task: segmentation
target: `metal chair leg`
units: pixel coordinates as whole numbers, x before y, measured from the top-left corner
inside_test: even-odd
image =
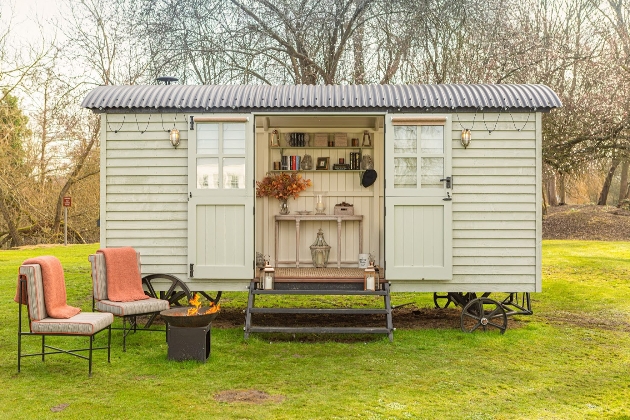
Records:
[[[123,352],[126,352],[126,334],[127,336],[126,327],[126,318],[127,317],[123,316]]]
[[[22,353],[21,348],[22,326],[22,293],[23,281],[24,280],[20,279],[19,300],[20,301],[18,311],[18,317],[19,315],[18,322],[18,362],[17,369],[19,374],[21,367],[21,357]]]
[[[90,335],[90,341],[88,362],[89,364],[89,377],[93,376],[92,375],[92,363],[93,351],[93,347],[94,335]]]
[[[111,351],[111,323],[108,328],[108,363],[111,363],[111,357],[110,359]]]

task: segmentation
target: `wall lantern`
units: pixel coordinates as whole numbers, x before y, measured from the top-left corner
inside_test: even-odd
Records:
[[[323,230],[320,228],[317,234],[317,237],[314,243],[310,246],[312,259],[314,267],[319,268],[323,268],[327,267],[330,251],[331,247],[325,242]]]
[[[466,149],[469,145],[471,141],[471,133],[470,129],[463,129],[461,135],[461,142],[462,146]]]
[[[271,267],[269,261],[266,259],[264,268],[261,271],[259,285],[260,288],[264,290],[271,290],[274,288],[275,274],[275,268]]]
[[[173,147],[177,148],[179,146],[180,142],[180,133],[178,129],[174,128],[170,130],[169,138],[171,143]]]
[[[374,291],[379,289],[378,280],[378,276],[376,272],[372,261],[370,261],[370,265],[365,269],[364,276],[364,290]]]

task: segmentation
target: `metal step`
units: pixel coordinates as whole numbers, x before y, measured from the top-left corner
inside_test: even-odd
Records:
[[[244,333],[244,338],[247,339],[251,333],[259,332],[264,333],[322,333],[345,334],[387,334],[389,340],[393,342],[393,333],[396,329],[393,327],[391,297],[389,291],[389,283],[384,283],[381,290],[372,291],[343,289],[326,287],[321,289],[306,289],[264,290],[256,289],[256,281],[251,281],[249,288]],[[359,296],[383,296],[384,309],[368,308],[255,308],[256,295],[336,295]],[[356,315],[385,315],[384,320],[387,327],[328,327],[324,326],[314,327],[253,326],[252,314],[266,314],[308,314],[312,315],[321,314]]]
[[[386,328],[368,327],[286,327],[254,326],[249,327],[249,332],[270,333],[289,333],[293,334],[300,333],[329,333],[348,334],[346,333],[355,334],[391,334],[390,330]]]
[[[252,313],[283,314],[330,314],[353,315],[359,315],[386,314],[389,312],[385,309],[364,309],[342,308],[259,308],[254,307],[248,310]]]

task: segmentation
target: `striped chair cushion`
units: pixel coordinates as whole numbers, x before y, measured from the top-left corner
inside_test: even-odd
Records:
[[[130,302],[117,302],[106,300],[97,301],[95,307],[97,311],[112,313],[117,316],[123,316],[143,314],[162,311],[169,309],[170,306],[168,301],[154,298],[148,298],[150,299]]]
[[[42,334],[57,334],[80,335],[92,335],[98,332],[112,324],[114,317],[112,313],[103,313],[85,312],[68,319],[45,318],[39,321],[35,321],[31,323],[31,332]]]
[[[93,295],[96,300],[108,300],[107,289],[107,274],[104,254],[100,253],[92,254],[88,257],[91,264],[91,271],[93,286]],[[136,251],[139,271],[142,274],[141,268],[140,253]]]
[[[27,284],[28,298],[29,318],[33,321],[39,321],[48,317],[45,306],[42,275],[41,272],[41,268],[39,264],[26,264],[19,267],[19,274],[26,276]]]

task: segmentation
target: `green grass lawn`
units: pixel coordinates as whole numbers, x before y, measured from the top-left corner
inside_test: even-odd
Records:
[[[534,315],[517,317],[522,327],[508,330],[505,335],[494,333],[466,334],[457,329],[396,330],[393,344],[382,336],[347,342],[335,342],[326,336],[306,342],[255,335],[245,342],[242,329],[212,329],[212,357],[205,363],[167,361],[167,345],[161,333],[138,333],[128,340],[128,351],[123,354],[120,331],[113,331],[112,362],[107,365],[105,352],[95,352],[94,377],[87,377],[87,362],[63,355],[51,356],[43,364],[39,358],[22,359],[22,372],[17,374],[17,305],[14,301],[17,268],[24,259],[39,255],[56,255],[64,264],[69,304],[91,310],[91,283],[87,255],[97,250],[97,245],[42,248],[16,251],[0,251],[0,358],[0,417],[10,419],[172,419],[191,418],[218,419],[557,419],[630,419],[630,242],[545,241],[543,245],[543,293],[532,294]],[[264,391],[270,397],[260,403],[216,401],[215,396],[222,391]],[[244,305],[244,294],[226,292],[222,305]],[[431,294],[414,295],[416,305],[432,305]],[[25,337],[29,349],[36,352],[40,338]],[[392,296],[395,303],[409,300],[409,296]],[[96,341],[104,344],[105,334]]]

